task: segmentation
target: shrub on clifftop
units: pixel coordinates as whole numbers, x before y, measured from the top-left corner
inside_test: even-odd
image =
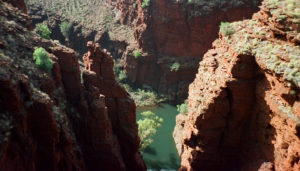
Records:
[[[50,72],[53,66],[53,63],[49,56],[47,52],[44,48],[40,47],[35,49],[33,55],[33,59],[35,60],[35,64],[41,69],[47,72]]]
[[[180,67],[180,63],[176,62],[170,65],[170,71],[178,71]]]
[[[150,4],[150,0],[143,0],[142,4],[141,5],[142,8],[148,7]]]
[[[36,32],[42,37],[46,39],[52,39],[50,38],[51,32],[50,30],[46,24],[40,23],[41,24],[37,24],[36,28]]]
[[[139,49],[135,50],[133,53],[133,57],[134,55],[135,59],[137,59],[142,55]]]
[[[224,36],[228,36],[234,33],[234,31],[231,27],[229,22],[221,22],[220,27],[220,31]]]
[[[188,104],[186,100],[185,102],[180,105],[177,105],[177,110],[179,113],[180,114],[187,114],[188,112]]]
[[[59,25],[61,33],[62,33],[65,38],[69,39],[70,35],[70,32],[72,25],[71,23],[65,21],[63,22]]]

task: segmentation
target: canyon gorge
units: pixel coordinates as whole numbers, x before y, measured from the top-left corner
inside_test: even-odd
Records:
[[[203,1],[203,3],[189,3],[185,1],[165,0],[152,0],[148,7],[142,7],[143,0],[121,0],[117,1],[111,0],[86,3],[82,2],[82,13],[89,13],[90,17],[87,15],[83,15],[74,19],[66,14],[61,14],[56,11],[51,10],[53,5],[45,2],[41,3],[37,0],[29,0],[29,14],[32,16],[34,24],[47,21],[54,34],[53,38],[65,44],[65,37],[60,33],[59,24],[67,18],[72,18],[72,22],[71,37],[69,41],[69,46],[82,54],[88,49],[83,47],[87,41],[92,40],[99,43],[110,51],[115,58],[119,58],[121,66],[126,72],[130,84],[139,87],[150,88],[161,94],[167,96],[169,102],[173,104],[181,103],[187,98],[188,86],[194,79],[199,66],[198,64],[204,54],[211,46],[211,44],[216,37],[219,29],[218,25],[222,21],[236,21],[245,18],[250,18],[252,14],[258,10],[258,5],[261,1],[254,1],[246,0],[222,2],[216,1]],[[84,8],[94,8],[95,4],[99,7],[95,9],[100,12],[90,13]],[[67,5],[58,0],[56,5],[61,8],[65,9]],[[178,69],[171,71],[170,66],[175,63],[179,65]],[[73,12],[70,8],[71,15],[81,15],[81,13]],[[134,54],[138,50],[140,54],[137,58]],[[86,19],[82,22],[78,22],[84,20],[82,18]]]
[[[41,0],[2,0],[0,7],[0,170],[10,171],[21,170],[114,170],[142,171],[151,169],[140,151],[140,141],[136,116],[137,103],[128,90],[127,84],[134,88],[153,91],[166,97],[166,102],[173,105],[185,103],[187,109],[176,116],[176,125],[172,134],[181,163],[179,170],[227,170],[296,171],[300,170],[300,2],[296,0],[236,0],[220,1],[198,0],[57,0],[53,1]],[[37,67],[33,54],[38,47],[44,49],[54,64],[49,72]],[[52,31],[51,39],[46,39],[37,34],[36,27],[42,22]],[[125,76],[125,84],[119,80],[120,74],[115,71],[117,67]],[[67,31],[63,33],[62,24],[67,24]]]

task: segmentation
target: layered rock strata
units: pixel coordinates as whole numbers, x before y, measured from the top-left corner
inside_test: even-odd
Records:
[[[173,134],[181,160],[181,170],[300,170],[300,138],[299,134],[300,118],[299,106],[300,102],[300,77],[299,16],[298,12],[300,5],[298,1],[273,1],[265,0],[260,11],[254,15],[252,19],[233,23],[220,29],[220,38],[213,43],[213,48],[205,54],[200,64],[196,78],[189,88],[188,113],[178,115],[176,119],[176,126]]]
[[[78,58],[73,50],[65,47],[55,41],[46,40],[29,31],[27,26],[30,22],[30,18],[8,3],[0,1],[0,90],[0,170],[132,170],[146,170],[145,165],[138,152],[139,144],[139,139],[137,135],[137,125],[135,119],[135,105],[125,91],[115,80],[112,69],[113,63],[111,56],[101,52],[104,60],[99,63],[102,72],[96,74],[93,66],[83,73],[83,80],[81,80]],[[32,57],[33,51],[36,46],[45,48],[53,63],[52,72],[46,72],[36,66]],[[97,87],[95,83],[100,83],[102,87]],[[80,84],[84,80],[84,85]]]

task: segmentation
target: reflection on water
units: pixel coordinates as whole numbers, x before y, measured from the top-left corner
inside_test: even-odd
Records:
[[[154,141],[144,152],[143,157],[147,165],[148,170],[154,171],[158,170],[163,171],[177,170],[180,166],[180,160],[176,150],[174,141],[172,136],[173,130],[175,126],[175,118],[178,113],[175,106],[170,105],[166,104],[161,104],[163,105],[153,107],[143,108],[137,108],[137,120],[141,118],[140,113],[149,110],[153,112],[164,119],[162,126],[158,128],[157,132],[153,137]]]

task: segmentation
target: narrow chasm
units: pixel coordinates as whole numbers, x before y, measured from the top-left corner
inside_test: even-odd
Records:
[[[52,0],[2,0],[0,4],[0,170],[9,171],[69,170],[80,171],[178,171],[232,170],[237,171],[300,171],[300,8],[300,0],[229,0],[223,1],[195,0]]]

